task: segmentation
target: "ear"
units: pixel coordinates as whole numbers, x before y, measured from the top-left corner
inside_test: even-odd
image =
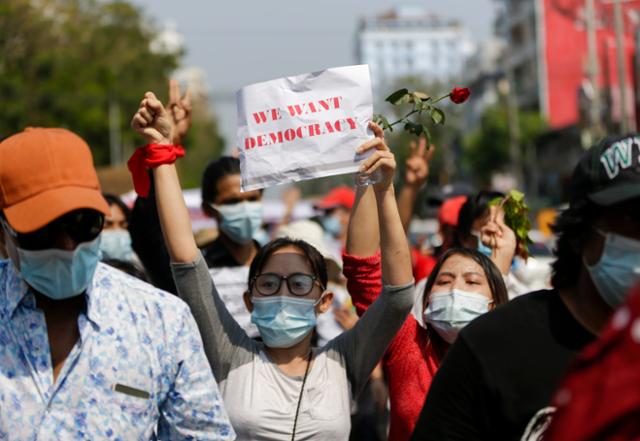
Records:
[[[246,307],[249,312],[252,313],[253,309],[253,305],[251,300],[251,296],[249,292],[250,291],[245,291],[243,295],[243,299]]]
[[[317,306],[316,304],[316,311],[319,315],[326,312],[331,308],[333,300],[334,295],[333,292],[329,291],[325,291],[323,294],[324,296],[321,301]]]

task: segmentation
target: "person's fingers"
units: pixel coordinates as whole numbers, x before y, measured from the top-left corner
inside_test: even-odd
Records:
[[[138,113],[148,122],[146,123],[152,123],[154,119],[154,117],[151,113],[147,108],[141,108]]]
[[[172,79],[169,82],[169,104],[177,104],[180,98],[180,92],[178,80]]]
[[[424,156],[427,162],[430,162],[435,153],[436,149],[434,145],[430,145],[428,150],[426,152],[425,156]],[[426,144],[426,139],[425,142]]]
[[[375,148],[380,151],[389,150],[385,143],[384,139],[378,138],[374,138],[365,142],[358,147],[356,151],[359,154],[364,152]]]
[[[133,118],[132,121],[132,127],[136,130],[138,130],[146,127],[147,126],[147,122],[144,117],[143,117],[138,113],[136,113]]]
[[[415,142],[415,141],[411,140],[409,144],[410,152],[408,157],[408,161],[409,160],[416,155],[417,146]]]
[[[369,123],[369,128],[371,128],[377,138],[384,138],[384,135],[383,130],[379,125],[372,121],[370,122]]]
[[[378,150],[375,152],[365,160],[361,163],[360,169],[363,173],[367,173],[372,166],[377,162],[382,159],[387,158],[393,158],[393,154],[388,151]]]
[[[188,112],[192,111],[191,94],[190,89],[187,88],[181,100],[181,104],[184,109]]]
[[[371,175],[377,170],[384,167],[391,169],[395,169],[396,165],[395,163],[395,159],[392,157],[383,156],[378,158],[379,159],[361,172],[365,175]]]
[[[153,92],[145,92],[146,104],[146,108],[158,115],[166,113],[164,107],[160,101],[159,101]]]
[[[417,154],[421,157],[423,157],[425,153],[426,147],[426,140],[424,137],[420,137],[419,140],[419,146],[417,152]]]

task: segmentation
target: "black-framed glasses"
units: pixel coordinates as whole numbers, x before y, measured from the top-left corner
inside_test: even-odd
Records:
[[[31,233],[18,233],[13,230],[6,220],[3,222],[8,229],[10,234],[15,237],[19,247],[26,250],[39,250],[55,248],[57,238],[61,232],[69,235],[76,243],[88,242],[96,238],[102,230],[104,222],[104,215],[96,210],[88,209],[80,209],[68,213],[58,218],[41,228]]]
[[[321,283],[317,281],[317,276],[301,273],[295,273],[286,276],[274,273],[264,273],[254,277],[252,285],[258,293],[264,296],[269,296],[274,295],[279,292],[282,285],[282,281],[285,280],[290,293],[296,296],[305,296],[311,292],[315,284],[324,289]]]

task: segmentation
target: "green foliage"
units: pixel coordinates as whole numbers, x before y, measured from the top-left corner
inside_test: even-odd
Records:
[[[529,208],[524,199],[524,193],[512,189],[504,198],[496,198],[489,203],[489,206],[501,206],[505,213],[504,222],[515,233],[517,241],[517,254],[524,258],[528,258],[528,245],[532,242],[528,235],[531,228],[531,224],[529,218]]]
[[[114,102],[120,109],[120,129],[124,145],[133,146],[135,142],[129,121],[143,94],[146,90],[165,91],[170,73],[178,66],[181,54],[152,52],[149,47],[157,32],[137,8],[125,1],[69,0],[44,0],[37,2],[26,0],[4,0],[0,5],[0,91],[4,113],[0,123],[0,137],[6,137],[28,126],[53,126],[66,127],[80,134],[91,146],[96,164],[104,164],[109,162],[109,104]]]
[[[450,96],[448,93],[436,99],[435,100],[424,92],[414,91],[409,91],[406,87],[393,92],[384,100],[395,106],[399,106],[407,104],[413,104],[413,108],[398,120],[390,124],[388,119],[381,114],[375,114],[373,120],[385,130],[393,131],[393,126],[400,124],[404,124],[404,130],[409,133],[418,136],[424,135],[429,143],[433,142],[430,128],[425,123],[420,123],[417,119],[423,112],[430,115],[430,122],[435,125],[444,125],[445,121],[445,115],[443,111],[433,105]],[[414,115],[418,115],[413,120],[409,119]]]
[[[493,173],[506,170],[510,165],[509,145],[510,145],[508,118],[505,106],[496,106],[486,110],[477,129],[468,135],[464,141],[464,153],[463,162],[473,173],[476,178],[483,184],[488,184]],[[520,145],[524,147],[534,144],[535,139],[546,130],[546,123],[538,112],[526,112],[520,111],[518,115],[520,134]]]

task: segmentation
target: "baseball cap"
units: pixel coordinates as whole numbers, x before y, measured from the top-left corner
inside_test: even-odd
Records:
[[[569,190],[570,204],[574,204],[587,199],[599,206],[610,206],[623,201],[640,197],[640,133],[622,136],[608,137],[589,149],[581,158],[576,167],[572,176]]]
[[[341,186],[333,189],[316,204],[316,208],[323,210],[335,208],[340,206],[350,210],[353,206],[355,202],[355,192],[351,187]]]
[[[441,225],[446,225],[457,226],[459,217],[460,210],[467,200],[467,196],[455,196],[457,197],[450,198],[444,201],[439,210],[438,215],[438,220]]]
[[[41,228],[62,215],[77,209],[94,209],[106,215],[110,214],[109,206],[102,196],[90,149],[84,140],[77,135],[67,130],[58,128],[29,128],[0,142],[0,208],[11,227],[18,233],[29,233]]]

